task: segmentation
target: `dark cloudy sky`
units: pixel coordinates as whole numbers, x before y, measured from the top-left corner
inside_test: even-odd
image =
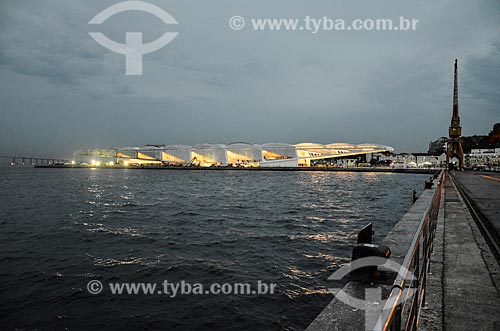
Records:
[[[142,12],[129,12],[116,15],[97,27],[86,24],[98,13],[118,0],[1,0],[0,7],[0,153],[47,155],[66,155],[79,148],[138,146],[144,144],[193,144],[207,142],[229,143],[235,141],[264,142],[344,142],[359,143],[372,142],[393,146],[399,151],[426,151],[429,140],[446,134],[451,115],[453,60],[459,57],[460,75],[460,108],[465,135],[488,133],[500,117],[500,0],[393,1],[389,0],[243,1],[149,0],[168,12],[180,23],[176,26],[163,24],[158,18]],[[353,31],[312,33],[305,31],[257,32],[250,29],[248,20],[252,18],[302,18],[308,15],[315,18],[397,18],[401,16],[419,19],[416,32]],[[178,37],[163,49],[144,57],[144,76],[124,76],[125,58],[98,45],[87,33],[98,30],[117,42],[124,42],[126,31],[142,31],[146,42],[156,39],[167,31],[179,32]],[[230,30],[227,20],[236,14],[247,19],[247,26],[241,31]]]

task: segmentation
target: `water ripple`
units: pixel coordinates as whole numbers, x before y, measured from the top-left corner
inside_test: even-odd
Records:
[[[2,264],[0,298],[1,315],[9,317],[2,321],[2,327],[8,329],[108,329],[125,330],[148,329],[218,330],[253,329],[303,330],[331,299],[326,280],[333,271],[349,261],[357,230],[371,221],[375,227],[375,241],[379,241],[406,211],[411,190],[421,188],[426,175],[341,173],[273,172],[218,172],[63,169],[57,170],[0,168],[0,193],[3,199],[0,214],[0,260]],[[91,296],[85,292],[86,281],[97,278],[103,282],[161,282],[165,279],[195,283],[276,283],[279,291],[275,295],[247,296],[184,296],[173,299],[162,296]]]

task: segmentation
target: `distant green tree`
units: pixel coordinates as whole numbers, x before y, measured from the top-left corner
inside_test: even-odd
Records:
[[[469,136],[463,137],[463,148],[465,153],[470,153],[472,149],[483,149],[488,148],[488,136],[484,135],[475,135],[473,136]]]
[[[496,147],[494,148],[500,147],[500,123],[496,123],[493,128],[493,130],[489,133],[488,138],[488,143],[493,146],[490,147]]]
[[[463,137],[463,148],[465,153],[469,153],[473,149],[483,149],[496,148],[500,148],[500,123],[496,123],[493,127],[493,130],[487,135],[479,135],[469,136]]]

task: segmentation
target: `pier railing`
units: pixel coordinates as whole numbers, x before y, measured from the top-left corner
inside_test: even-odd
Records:
[[[393,284],[392,289],[374,328],[374,331],[386,331],[417,330],[418,321],[422,307],[425,303],[427,274],[430,266],[430,256],[432,252],[433,242],[437,221],[437,217],[439,209],[444,178],[444,170],[438,176],[437,187],[428,206],[423,215],[407,252],[404,258],[399,271]]]

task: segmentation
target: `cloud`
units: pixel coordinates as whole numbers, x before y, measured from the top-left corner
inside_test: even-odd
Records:
[[[500,67],[500,41],[495,41],[490,43],[487,51],[483,54],[470,57],[467,62],[467,73],[470,75],[464,80],[469,88],[466,92],[466,97],[480,100],[489,105],[486,111],[496,111],[496,115],[500,115],[500,77],[498,74]]]
[[[76,84],[82,79],[96,74],[100,68],[99,64],[103,57],[100,53],[94,52],[88,47],[89,43],[75,38],[76,27],[59,13],[56,8],[40,2],[32,3],[27,7],[25,2],[8,2],[3,5],[4,18],[8,21],[7,28],[2,30],[0,40],[0,63],[12,71],[25,75],[43,77],[55,84]],[[66,4],[65,8],[70,12],[77,9]],[[52,4],[57,7],[57,1]]]

